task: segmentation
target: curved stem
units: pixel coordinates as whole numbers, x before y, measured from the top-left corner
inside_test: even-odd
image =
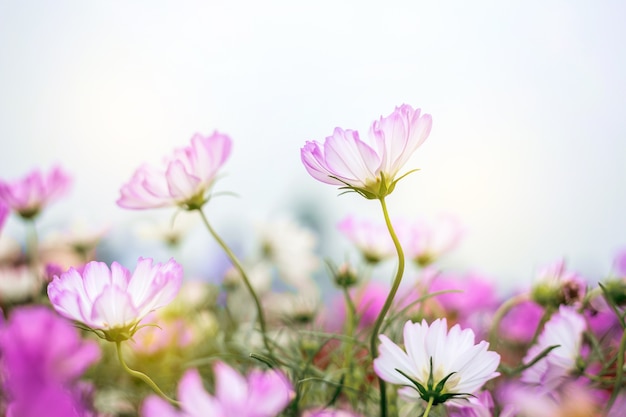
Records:
[[[606,407],[606,413],[609,413],[620,391],[620,387],[622,386],[622,382],[624,373],[624,358],[626,350],[626,330],[624,330],[620,343],[619,348],[617,359],[615,380],[612,393],[608,403]]]
[[[260,326],[264,345],[272,359],[274,359],[273,353],[268,339],[266,325],[264,315],[260,301],[243,267],[237,257],[220,237],[212,227],[201,208],[198,208],[197,210],[210,233],[227,255],[243,279],[245,285],[253,299],[257,312],[257,319]]]
[[[432,407],[434,401],[434,397],[432,395],[429,399],[427,406],[424,413],[422,417],[428,417],[430,411]]]
[[[142,372],[129,368],[123,358],[121,348],[121,341],[115,341],[117,356],[120,363],[122,367],[126,372],[132,376],[142,380],[153,389],[153,391],[163,398],[169,402],[174,405],[179,405],[181,403],[167,396],[157,385],[150,377]]]
[[[529,300],[529,295],[525,293],[519,294],[509,299],[502,304],[494,314],[492,323],[490,329],[489,333],[488,340],[493,350],[497,341],[497,338],[501,321],[508,312],[515,306],[520,304],[525,301]]]
[[[391,288],[383,306],[374,324],[370,341],[370,352],[373,361],[376,355],[377,340],[379,332],[385,317],[392,304],[402,279],[405,265],[405,259],[403,251],[398,238],[393,228],[384,198],[380,197],[380,202],[387,227],[397,252],[398,258],[398,267]],[[381,417],[387,417],[387,412],[386,385],[384,380],[378,376],[380,391],[380,401]]]

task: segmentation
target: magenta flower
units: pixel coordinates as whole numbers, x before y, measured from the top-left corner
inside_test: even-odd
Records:
[[[404,349],[394,343],[384,335],[380,335],[379,355],[374,361],[374,370],[379,377],[388,382],[403,386],[399,391],[400,395],[410,400],[417,401],[421,399],[435,405],[446,402],[465,405],[466,398],[475,393],[489,380],[500,375],[496,370],[500,361],[500,355],[492,351],[488,351],[489,343],[482,341],[477,344],[474,343],[475,337],[471,329],[462,329],[457,324],[448,330],[446,319],[437,319],[429,325],[424,319],[421,323],[406,322],[404,329]]]
[[[99,359],[100,352],[96,342],[82,340],[77,331],[72,325],[44,307],[26,307],[15,309],[12,313],[4,328],[0,327],[0,372],[5,377],[3,389],[8,392],[10,401],[8,415],[13,416],[49,416],[60,417],[79,416],[83,405],[77,381],[87,368]]]
[[[327,137],[323,145],[315,141],[307,141],[301,151],[301,159],[307,171],[317,180],[356,192],[369,199],[378,199],[390,194],[400,178],[396,178],[400,170],[414,152],[428,137],[432,124],[431,115],[421,113],[420,109],[415,109],[405,104],[397,108],[389,116],[373,122],[369,132],[369,141],[362,141],[357,131],[336,128],[332,136]]]
[[[0,201],[0,232],[1,232],[5,222],[7,218],[10,211],[10,209],[4,202]]]
[[[180,149],[176,149],[173,154],[165,159],[164,167],[156,168],[146,165],[137,169],[130,181],[120,189],[121,197],[116,201],[119,206],[130,209],[145,209],[172,206],[178,206],[188,209],[200,208],[206,201],[208,191],[214,183],[217,173],[230,154],[231,148],[231,139],[226,135],[216,132],[211,135],[204,137],[198,133],[191,138],[191,145]]]
[[[547,392],[557,388],[575,368],[577,358],[580,354],[583,336],[583,332],[587,329],[584,317],[576,312],[575,308],[567,306],[561,306],[558,313],[554,314],[546,324],[536,344],[529,349],[523,360],[524,363],[529,363],[548,347],[557,346],[532,366],[522,373],[521,381],[538,386]]]
[[[287,406],[294,396],[292,385],[282,372],[275,370],[263,371],[253,370],[246,378],[224,363],[218,362],[214,368],[216,382],[215,395],[210,394],[205,390],[199,372],[193,369],[187,371],[183,376],[179,384],[178,397],[181,404],[181,411],[177,410],[164,400],[155,396],[149,397],[142,406],[141,415],[145,417],[203,417],[207,416],[224,417],[236,416],[241,417],[273,417],[277,415]]]
[[[154,265],[152,259],[139,258],[137,266],[133,273],[114,261],[110,268],[102,262],[89,262],[81,273],[73,268],[59,276],[55,276],[53,280],[48,286],[48,294],[53,307],[63,316],[83,323],[102,337],[112,341],[126,340],[134,334],[140,321],[150,312],[167,304],[175,297],[182,283],[183,274],[182,267],[171,258],[166,264],[158,263]]]
[[[38,170],[32,172],[22,179],[11,182],[0,181],[0,201],[2,201],[22,217],[27,219],[34,218],[47,205],[60,197],[66,193],[71,183],[71,178],[58,167],[54,167],[47,175],[43,174]]]

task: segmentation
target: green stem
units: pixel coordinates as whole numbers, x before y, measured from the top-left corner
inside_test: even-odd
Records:
[[[624,358],[626,350],[626,330],[624,330],[620,343],[619,349],[617,357],[616,372],[614,384],[610,399],[606,407],[607,416],[612,407],[617,397],[620,392],[620,388],[622,384],[623,377],[624,371]]]
[[[26,221],[27,233],[26,245],[27,251],[27,257],[29,264],[33,270],[33,271],[37,271],[38,255],[38,235],[35,220],[32,218],[24,220]]]
[[[370,351],[373,361],[376,355],[377,341],[378,335],[384,319],[393,302],[395,296],[400,285],[403,276],[405,264],[405,259],[403,251],[398,238],[393,228],[384,198],[380,197],[380,202],[387,227],[397,252],[398,258],[398,267],[390,291],[380,312],[375,322],[372,332],[370,343]],[[380,389],[380,403],[381,417],[387,417],[387,409],[386,386],[385,382],[382,378],[378,377]]]
[[[259,299],[243,267],[237,257],[220,237],[212,227],[201,208],[198,208],[197,210],[210,233],[227,255],[243,279],[245,285],[253,299],[257,312],[257,319],[260,326],[264,345],[271,358],[274,359],[274,357],[267,334],[266,324],[262,307]]]
[[[422,417],[428,417],[430,411],[432,407],[434,401],[434,397],[432,395],[429,399],[427,406],[424,413]]]
[[[356,320],[356,308],[347,288],[343,286],[343,291],[346,303],[346,335],[348,339],[344,341],[344,361],[343,368],[346,369],[346,376],[344,384],[350,387],[353,383],[353,356],[354,343],[353,339],[354,335]]]
[[[126,372],[132,376],[142,380],[143,381],[152,388],[154,392],[155,392],[164,399],[171,403],[171,404],[179,406],[180,404],[179,402],[171,398],[165,394],[149,376],[142,372],[134,370],[128,367],[122,356],[121,345],[120,341],[115,341],[117,356],[120,363],[122,367]]]
[[[520,304],[525,301],[529,300],[529,295],[525,293],[523,294],[519,294],[509,299],[501,305],[498,309],[494,314],[493,319],[489,333],[488,339],[492,349],[495,348],[498,336],[500,324],[501,321],[508,312],[514,307]]]

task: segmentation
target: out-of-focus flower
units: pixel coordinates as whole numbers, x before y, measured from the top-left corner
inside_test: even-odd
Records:
[[[4,224],[7,218],[10,211],[10,209],[8,205],[7,205],[2,201],[0,201],[0,232],[1,232],[4,226]]]
[[[319,265],[319,260],[315,252],[318,237],[311,231],[303,227],[291,219],[287,218],[281,218],[273,221],[256,225],[264,257],[270,260],[277,268],[280,279],[297,289],[309,289],[313,283],[312,275]]]
[[[521,343],[530,343],[539,324],[544,313],[544,308],[533,301],[524,301],[512,308],[510,312],[504,316],[500,323],[498,331],[507,339]]]
[[[409,105],[403,104],[388,116],[373,122],[369,132],[369,142],[360,139],[358,132],[336,128],[332,136],[327,137],[323,145],[316,141],[307,141],[301,151],[301,159],[307,171],[317,180],[357,192],[368,199],[378,199],[390,194],[401,177],[397,178],[398,173],[414,152],[427,138],[430,132],[432,120],[430,115],[421,113],[420,109],[414,109]]]
[[[132,351],[144,355],[154,355],[164,351],[173,350],[180,350],[190,345],[194,339],[190,325],[182,317],[160,317],[151,312],[143,321],[152,324],[138,330],[133,337]]]
[[[14,310],[4,328],[0,327],[0,358],[5,377],[4,388],[9,394],[10,402],[7,416],[24,417],[46,416],[63,417],[83,416],[83,407],[80,389],[75,383],[88,367],[99,359],[100,353],[96,343],[82,340],[72,325],[44,307],[23,307]]]
[[[351,411],[343,410],[332,408],[319,408],[305,411],[302,415],[302,417],[361,417],[361,415]]]
[[[149,397],[142,406],[141,415],[145,417],[194,417],[217,416],[258,417],[273,417],[280,413],[292,399],[294,395],[293,388],[283,373],[276,370],[262,371],[253,369],[246,378],[224,363],[218,362],[214,367],[216,386],[214,396],[205,391],[198,371],[191,369],[186,372],[179,383],[178,398],[181,404],[181,411],[177,410],[163,399],[155,396]]]
[[[404,238],[403,245],[407,258],[414,260],[418,265],[424,267],[429,265],[437,260],[443,255],[456,247],[460,240],[463,232],[460,223],[455,217],[441,215],[435,222],[431,223],[423,221],[418,221],[408,226],[408,230],[403,233]]]
[[[576,273],[566,270],[565,260],[559,260],[540,271],[537,276],[537,282],[533,287],[531,295],[533,301],[544,307],[557,307],[562,304],[566,304],[570,305],[580,301],[584,297],[586,289],[586,285],[582,278]]]
[[[614,262],[616,272],[619,276],[626,277],[626,249],[622,249],[624,250],[619,251],[615,257]]]
[[[12,266],[6,265],[0,267],[0,305],[6,304],[17,303],[28,300],[36,295],[43,283],[28,265]]]
[[[0,201],[2,201],[23,218],[27,219],[34,218],[44,207],[65,194],[69,188],[71,181],[70,177],[58,167],[54,167],[47,175],[38,170],[32,172],[22,179],[11,182],[0,181]]]
[[[459,324],[464,328],[470,327],[478,334],[484,334],[490,324],[489,319],[497,306],[498,302],[494,283],[479,275],[473,274],[461,277],[455,277],[439,274],[430,282],[429,294],[441,291],[450,291],[433,297],[434,301],[439,303],[446,313],[448,319]]]
[[[150,312],[167,304],[175,297],[182,283],[183,274],[182,267],[171,258],[166,264],[158,263],[154,265],[152,259],[139,258],[136,269],[131,275],[130,271],[114,261],[110,269],[103,262],[89,262],[84,268],[82,273],[72,268],[60,276],[56,276],[48,286],[48,295],[53,306],[63,316],[83,323],[91,329],[100,330],[105,339],[113,341],[122,341],[131,337],[140,321]]]
[[[171,247],[175,247],[181,243],[185,237],[190,233],[193,228],[197,226],[200,220],[197,214],[183,211],[176,213],[175,217],[166,220],[158,219],[146,220],[138,223],[134,230],[135,234],[142,239],[160,241]]]
[[[196,209],[202,207],[206,201],[208,192],[215,181],[217,173],[230,154],[231,148],[231,139],[226,135],[216,132],[209,136],[194,135],[191,140],[191,145],[183,148],[174,150],[173,154],[165,159],[163,167],[159,168],[144,165],[137,169],[130,181],[123,186],[120,191],[121,195],[117,202],[119,206],[129,209],[144,209],[174,206],[178,206],[188,209]]]
[[[337,227],[359,250],[365,260],[370,263],[377,263],[396,255],[396,249],[389,233],[387,226],[381,223],[365,220],[359,220],[351,215],[341,221]]]
[[[551,391],[561,385],[571,371],[575,368],[576,360],[580,353],[583,333],[586,328],[585,320],[573,307],[561,306],[558,313],[554,314],[546,324],[536,344],[529,349],[523,360],[525,364],[530,362],[546,349],[552,346],[557,346],[532,366],[522,373],[521,381],[538,386],[547,391]]]
[[[450,403],[450,405],[447,409],[449,417],[492,417],[493,413],[494,403],[491,395],[489,391],[483,391],[478,394],[467,398],[465,404],[461,405],[454,403]]]
[[[429,326],[425,320],[420,323],[406,322],[404,329],[404,344],[406,351],[394,343],[384,335],[380,335],[379,355],[374,361],[374,369],[380,378],[391,383],[404,386],[398,391],[402,396],[410,400],[418,400],[431,401],[435,405],[446,402],[454,402],[460,405],[466,404],[466,398],[475,393],[489,380],[500,375],[496,370],[500,361],[500,355],[492,351],[488,351],[489,344],[485,341],[474,344],[475,336],[471,329],[461,329],[459,325],[455,325],[448,331],[446,319],[437,319]]]

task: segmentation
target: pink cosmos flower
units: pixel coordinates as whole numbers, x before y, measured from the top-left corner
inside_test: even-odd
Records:
[[[403,246],[407,258],[414,260],[417,264],[423,267],[429,265],[437,260],[443,255],[456,247],[460,241],[463,231],[460,222],[455,217],[447,215],[441,215],[435,222],[429,223],[422,221],[416,222],[408,226],[407,230],[403,233],[406,237],[403,240]]]
[[[343,187],[355,191],[369,199],[381,198],[391,193],[400,178],[395,178],[416,149],[428,138],[432,124],[431,115],[422,114],[420,109],[414,109],[409,105],[403,104],[388,116],[373,122],[369,132],[369,141],[362,140],[357,131],[336,128],[332,136],[327,137],[323,145],[316,141],[307,141],[301,151],[301,159],[307,171],[316,179],[322,182]]]
[[[362,417],[361,415],[351,411],[337,409],[331,408],[321,408],[315,409],[305,411],[302,415],[302,417]]]
[[[559,346],[551,350],[548,354],[522,373],[521,381],[538,386],[548,392],[555,389],[562,384],[568,375],[575,367],[576,359],[580,353],[581,349],[583,333],[586,329],[586,323],[584,317],[577,313],[574,307],[561,306],[558,313],[554,314],[546,324],[543,331],[539,337],[537,343],[530,348],[522,361],[527,364],[548,347]]]
[[[171,258],[166,264],[158,263],[154,265],[152,259],[139,258],[137,266],[133,273],[116,262],[112,264],[110,269],[102,262],[89,262],[81,273],[72,267],[60,276],[56,276],[48,286],[48,294],[53,307],[63,316],[83,323],[91,329],[100,330],[107,340],[118,341],[125,340],[132,336],[138,324],[148,313],[169,303],[176,295],[182,283],[183,274],[182,267]]]
[[[231,148],[231,139],[226,135],[216,132],[211,135],[205,137],[199,134],[194,135],[191,140],[191,145],[180,149],[176,149],[172,155],[165,159],[163,167],[159,168],[144,165],[137,169],[130,181],[120,189],[121,197],[116,201],[119,206],[130,209],[145,209],[172,206],[180,206],[190,210],[201,207],[206,201],[208,191],[214,183],[218,171],[225,162],[230,154]]]
[[[475,336],[471,329],[462,329],[457,324],[448,330],[446,319],[437,319],[429,325],[424,319],[421,323],[406,322],[403,333],[405,351],[384,335],[380,335],[379,355],[374,361],[374,370],[380,378],[391,383],[403,386],[398,393],[409,400],[433,401],[433,405],[448,402],[466,406],[466,398],[475,393],[489,380],[500,375],[496,370],[500,361],[500,355],[492,351],[488,351],[489,343],[485,341],[474,344]]]
[[[11,182],[0,181],[0,201],[2,201],[22,217],[27,219],[34,218],[47,205],[65,194],[68,190],[71,183],[71,178],[58,167],[54,167],[48,174],[44,174],[38,170],[32,172],[22,179]]]
[[[218,362],[214,367],[216,386],[214,396],[205,391],[199,372],[194,369],[188,370],[183,376],[179,384],[178,393],[178,398],[181,404],[181,411],[177,410],[164,400],[156,396],[150,396],[143,404],[141,412],[142,417],[203,417],[207,416],[220,417],[273,417],[277,415],[287,406],[294,396],[293,388],[282,372],[275,370],[264,371],[253,370],[246,378],[224,363]]]
[[[40,416],[67,417],[84,415],[78,411],[83,409],[80,387],[75,384],[88,367],[98,360],[101,354],[95,342],[82,340],[77,331],[72,325],[46,308],[38,306],[15,309],[4,327],[0,326],[0,373],[5,377],[3,389],[8,392],[10,401],[7,415],[30,417]]]
[[[0,232],[1,232],[5,222],[7,218],[10,211],[10,209],[4,202],[0,201]]]
[[[391,257],[396,254],[396,249],[385,224],[366,220],[358,219],[351,215],[341,221],[337,226],[338,230],[344,234],[360,251],[367,262],[375,263]]]

